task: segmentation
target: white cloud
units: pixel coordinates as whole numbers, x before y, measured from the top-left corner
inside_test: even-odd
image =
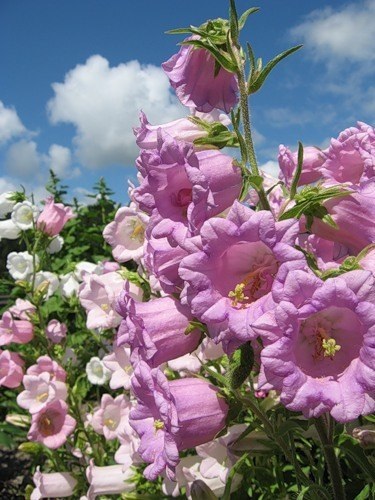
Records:
[[[3,193],[8,191],[12,192],[13,191],[17,191],[19,188],[20,187],[16,185],[13,180],[10,179],[5,177],[0,177],[0,193]]]
[[[259,166],[261,167],[258,167],[263,171],[267,173],[275,178],[278,178],[279,172],[280,170],[278,162],[273,160],[270,160]]]
[[[131,164],[137,155],[137,149],[134,139],[132,127],[137,126],[139,110],[143,109],[152,124],[164,123],[181,117],[185,113],[176,98],[170,93],[168,80],[161,69],[151,65],[142,65],[137,61],[131,61],[111,68],[108,60],[99,55],[94,55],[87,60],[85,64],[77,66],[66,74],[64,83],[56,83],[52,85],[55,95],[49,102],[47,106],[51,123],[56,124],[61,122],[74,124],[77,130],[74,142],[78,158],[85,166],[95,168],[116,163],[127,165]]]
[[[307,49],[311,50],[316,58],[326,60],[333,64],[342,60],[359,61],[373,61],[375,57],[374,45],[375,33],[375,0],[364,0],[357,2],[350,3],[338,8],[328,7],[311,12],[303,22],[291,30],[292,37],[303,40]]]
[[[44,158],[47,165],[48,169],[52,169],[59,178],[64,179],[76,177],[80,175],[80,170],[77,168],[71,169],[72,157],[70,149],[60,145],[56,144],[52,144],[49,149],[48,155]]]
[[[37,144],[33,141],[21,140],[11,145],[6,153],[5,164],[8,171],[13,176],[21,178],[29,178],[33,176],[39,175],[39,171],[41,163],[41,157],[37,150]]]
[[[9,107],[5,107],[2,101],[0,101],[0,144],[6,143],[9,140],[26,132],[26,129],[19,118],[15,109]]]

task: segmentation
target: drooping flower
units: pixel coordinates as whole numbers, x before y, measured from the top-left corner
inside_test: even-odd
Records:
[[[42,372],[41,374],[33,375],[28,374],[23,377],[23,384],[25,388],[17,397],[17,402],[20,407],[28,410],[32,414],[36,413],[40,411],[53,401],[58,400],[66,401],[67,396],[67,387],[63,382],[52,379],[51,375],[47,372]]]
[[[73,296],[78,294],[79,289],[80,285],[78,280],[77,280],[75,275],[72,271],[68,273],[60,276],[60,291],[63,297],[67,298],[71,298]]]
[[[126,390],[130,390],[130,381],[133,370],[130,360],[130,348],[124,347],[118,347],[116,346],[111,354],[104,356],[102,361],[107,369],[109,369],[111,373],[111,377],[109,385],[112,390],[122,388]]]
[[[86,366],[86,372],[88,379],[92,384],[97,385],[102,385],[106,383],[110,379],[111,375],[111,371],[108,369],[100,358],[96,357],[92,357]]]
[[[45,233],[50,236],[55,236],[59,234],[65,225],[69,220],[75,216],[71,208],[65,206],[61,203],[55,203],[53,196],[47,198],[44,208],[37,220],[37,228]]]
[[[21,230],[27,230],[33,228],[34,223],[37,218],[39,213],[39,209],[29,201],[24,201],[16,204],[13,208],[11,218],[14,224]]]
[[[104,467],[95,466],[93,460],[91,460],[89,465],[86,470],[86,476],[90,486],[87,495],[87,500],[95,500],[97,496],[106,495],[119,495],[122,493],[131,491],[135,488],[135,484],[130,481],[135,472],[130,467],[126,469],[121,465],[102,466]]]
[[[326,152],[314,147],[303,147],[303,156],[302,171],[299,179],[298,186],[312,183],[317,181],[322,178],[322,174],[321,169],[327,157]],[[292,153],[289,148],[285,147],[284,145],[280,145],[279,148],[278,160],[280,168],[279,178],[285,183],[287,187],[291,187],[292,180],[296,170],[298,161],[298,152],[296,151]]]
[[[138,452],[143,460],[150,464],[145,470],[143,475],[150,480],[154,480],[165,470],[169,479],[174,479],[175,473],[175,468],[179,461],[179,451],[197,446],[213,439],[218,432],[224,428],[229,407],[223,397],[219,396],[218,389],[205,380],[194,378],[187,378],[175,380],[169,382],[159,368],[151,369],[144,361],[140,361],[136,367],[132,381],[132,389],[139,403],[130,413],[130,425],[135,429],[141,440]]]
[[[179,269],[180,276],[185,282],[182,301],[189,304],[193,315],[208,326],[209,334],[216,342],[223,341],[224,350],[231,351],[240,344],[257,336],[250,326],[257,315],[261,314],[269,296],[274,279],[281,264],[288,261],[298,268],[305,265],[302,253],[296,250],[293,245],[299,229],[297,221],[276,222],[270,212],[263,211],[255,212],[235,201],[226,219],[212,218],[203,225],[201,232],[203,250],[193,253],[182,260]]]
[[[134,205],[129,207],[123,207],[118,210],[113,221],[104,228],[103,237],[112,248],[112,253],[115,260],[119,262],[126,262],[130,260],[134,260],[138,262],[142,257],[144,252],[143,248],[145,239],[144,234],[149,218],[147,215],[137,210]]]
[[[46,356],[41,356],[37,359],[37,363],[31,366],[27,370],[27,375],[38,375],[44,372],[48,372],[51,376],[51,380],[57,380],[55,381],[65,382],[67,375],[65,371],[56,361],[51,359],[50,357],[45,355]]]
[[[124,318],[118,330],[117,345],[127,344],[131,346],[132,352],[132,360],[139,356],[151,366],[158,366],[165,362],[195,350],[201,340],[201,332],[196,329],[185,335],[190,322],[193,318],[188,307],[181,305],[179,301],[171,297],[164,297],[145,302],[135,302],[129,294],[128,290],[125,289],[120,296],[118,303],[118,310]]]
[[[24,344],[30,342],[33,337],[34,333],[34,329],[32,323],[26,320],[14,320],[9,310],[3,314],[1,321],[0,322],[0,345],[6,345],[11,343]]]
[[[7,262],[6,266],[9,272],[13,279],[18,280],[24,280],[28,278],[33,272],[34,268],[34,262],[37,267],[39,264],[39,259],[37,255],[33,256],[26,251],[24,252],[12,252],[8,254],[7,258]]]
[[[53,320],[50,320],[45,330],[47,338],[53,343],[55,344],[59,344],[60,343],[65,339],[67,331],[67,327],[65,323],[62,323],[55,319],[51,319]]]
[[[22,381],[23,377],[23,370],[24,362],[20,356],[17,353],[6,350],[2,351],[1,349],[0,354],[0,387],[14,388],[19,387]]]
[[[131,406],[130,400],[124,395],[120,395],[114,398],[108,394],[104,394],[101,399],[101,403],[99,408],[95,410],[90,423],[96,432],[103,435],[106,440],[112,440],[117,438],[121,432],[124,432],[124,428],[131,431],[129,424],[129,414]]]
[[[217,108],[229,113],[236,104],[238,99],[237,95],[238,89],[237,80],[235,74],[228,71],[221,67],[217,74],[215,59],[206,49],[196,48],[189,45],[183,45],[177,54],[173,55],[169,60],[162,64],[163,69],[167,75],[173,88],[182,104],[189,107],[194,108],[201,112],[209,112]]]
[[[374,392],[375,386],[375,368],[374,363],[375,349],[373,340],[375,331],[375,279],[369,271],[352,271],[323,282],[310,272],[295,270],[286,274],[273,295],[275,307],[253,323],[252,328],[261,335],[265,346],[261,354],[262,367],[259,381],[261,385],[267,383],[272,387],[281,392],[280,400],[288,409],[303,412],[307,418],[317,417],[326,412],[330,412],[335,419],[341,422],[348,422],[361,415],[373,412],[375,408]]]
[[[51,449],[57,449],[65,443],[68,436],[74,431],[76,424],[76,420],[68,414],[68,406],[64,401],[56,400],[46,406],[37,413],[33,414],[31,426],[28,435],[28,439],[31,441],[39,442]]]
[[[327,180],[331,180],[336,183],[344,183],[348,182],[355,185],[370,179],[375,176],[375,129],[369,125],[362,122],[358,122],[356,127],[351,127],[341,132],[337,139],[332,139],[329,147],[327,151],[327,159],[324,164],[322,170],[323,175]]]
[[[40,472],[40,467],[38,466],[33,476],[33,480],[35,487],[30,496],[30,500],[40,500],[44,498],[62,498],[71,497],[74,493],[74,491],[77,481],[69,472],[62,472],[44,473]]]

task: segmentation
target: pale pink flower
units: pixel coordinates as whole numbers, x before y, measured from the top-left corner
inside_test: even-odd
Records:
[[[24,362],[18,354],[7,350],[3,351],[0,351],[0,387],[14,388],[18,387],[21,383],[23,376],[23,370]]]
[[[61,343],[65,338],[66,336],[67,330],[67,326],[63,323],[61,323],[55,319],[49,321],[45,331],[47,337],[52,343],[57,344]]]
[[[106,440],[111,440],[116,438],[123,429],[131,429],[129,425],[129,413],[131,406],[129,399],[124,395],[117,396],[114,400],[109,394],[103,394],[101,401],[101,406],[94,413],[91,420],[91,424],[96,432],[105,436]]]
[[[126,390],[130,390],[130,381],[131,375],[133,370],[130,361],[130,348],[125,347],[115,347],[113,352],[103,358],[103,362],[106,368],[107,368],[112,372],[110,382],[110,388],[113,389],[123,388]]]
[[[11,343],[24,344],[30,342],[33,337],[33,326],[31,322],[26,320],[14,320],[10,312],[6,311],[3,315],[0,321],[0,345],[6,345]]]
[[[131,260],[139,261],[142,257],[144,252],[145,230],[149,220],[149,216],[139,211],[133,203],[132,206],[120,208],[117,212],[114,220],[104,228],[103,237],[112,248],[113,258],[119,262],[125,262]]]
[[[56,400],[49,404],[39,412],[33,415],[30,429],[28,434],[28,438],[30,441],[39,442],[51,449],[57,449],[65,443],[67,438],[74,430],[76,426],[76,420],[68,414],[68,407],[66,403],[60,400]]]
[[[40,471],[39,465],[34,473],[33,480],[36,487],[31,494],[30,500],[39,500],[45,498],[64,498],[72,496],[74,492],[74,489],[77,483],[76,479],[68,472],[42,473]]]
[[[66,378],[66,372],[57,362],[53,360],[48,356],[42,356],[37,359],[37,363],[31,366],[27,370],[27,375],[38,375],[44,372],[48,372],[51,376],[51,380],[65,382]]]
[[[30,315],[36,311],[36,308],[30,301],[18,298],[13,306],[9,308],[9,311],[15,319],[28,320]]]
[[[88,329],[100,328],[109,329],[114,328],[120,324],[122,318],[115,310],[115,306],[116,300],[124,286],[125,280],[116,272],[112,272],[99,276],[94,274],[84,275],[84,280],[79,292],[79,297],[81,304],[87,311],[87,320],[86,324]],[[130,284],[131,292],[139,299],[142,292],[140,288],[133,284]]]
[[[50,236],[55,236],[61,232],[67,221],[74,217],[75,217],[71,209],[67,207],[60,203],[55,204],[53,196],[46,198],[46,203],[43,210],[39,216],[37,220],[37,228],[45,233]]]
[[[67,388],[64,382],[52,380],[51,376],[48,372],[44,372],[38,375],[25,375],[23,379],[23,383],[25,390],[18,395],[17,402],[20,407],[27,410],[32,414],[39,412],[51,402],[57,400],[61,400],[65,401],[67,397]]]
[[[86,476],[90,486],[87,495],[87,500],[93,500],[100,495],[117,495],[124,492],[132,491],[136,486],[130,481],[134,473],[134,472],[130,467],[124,471],[124,467],[121,465],[114,465],[102,467],[95,466],[92,459],[89,466],[86,470]]]

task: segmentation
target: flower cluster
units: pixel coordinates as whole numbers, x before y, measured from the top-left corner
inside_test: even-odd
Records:
[[[336,458],[332,439],[334,422],[351,423],[375,411],[375,224],[375,129],[361,122],[339,134],[325,150],[301,145],[295,153],[282,144],[279,149],[279,180],[259,172],[247,126],[242,136],[239,115],[248,126],[244,101],[263,84],[262,65],[243,82],[244,61],[237,37],[243,23],[232,9],[231,23],[220,19],[184,30],[189,33],[179,52],[162,65],[188,116],[170,123],[151,125],[143,111],[134,134],[140,150],[136,162],[138,185],[130,185],[128,206],[112,209],[102,230],[113,260],[101,249],[91,261],[75,261],[80,249],[59,260],[64,241],[60,233],[73,227],[76,213],[50,196],[41,209],[20,193],[5,193],[0,199],[0,238],[20,241],[20,251],[8,253],[6,267],[15,284],[17,300],[4,310],[0,322],[0,362],[0,386],[14,390],[29,442],[20,446],[35,453],[48,452],[45,467],[36,469],[30,499],[62,497],[93,499],[101,495],[120,495],[134,490],[142,495],[146,487],[158,495],[195,497],[202,484],[210,494],[226,497],[246,484],[240,495],[261,496],[260,490],[253,490],[242,467],[260,453],[276,456],[278,446],[293,465],[296,481],[308,488],[314,485],[294,454],[292,426],[304,437],[304,446],[311,433],[309,418],[313,419],[331,464]],[[239,147],[241,160],[222,151],[225,146]],[[287,496],[280,467],[277,472],[280,496]],[[335,498],[343,498],[339,481],[335,482]],[[279,424],[288,414],[291,428]],[[9,416],[9,422],[17,423],[18,415]],[[75,241],[72,228],[66,241]]]

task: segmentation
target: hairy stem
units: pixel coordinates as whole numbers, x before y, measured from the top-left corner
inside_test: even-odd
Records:
[[[314,423],[318,433],[329,474],[333,491],[334,500],[345,500],[346,497],[343,482],[341,469],[338,458],[336,455],[333,443],[333,429],[334,423],[331,419],[330,424],[328,429],[327,423],[323,415],[322,417],[317,418]]]

